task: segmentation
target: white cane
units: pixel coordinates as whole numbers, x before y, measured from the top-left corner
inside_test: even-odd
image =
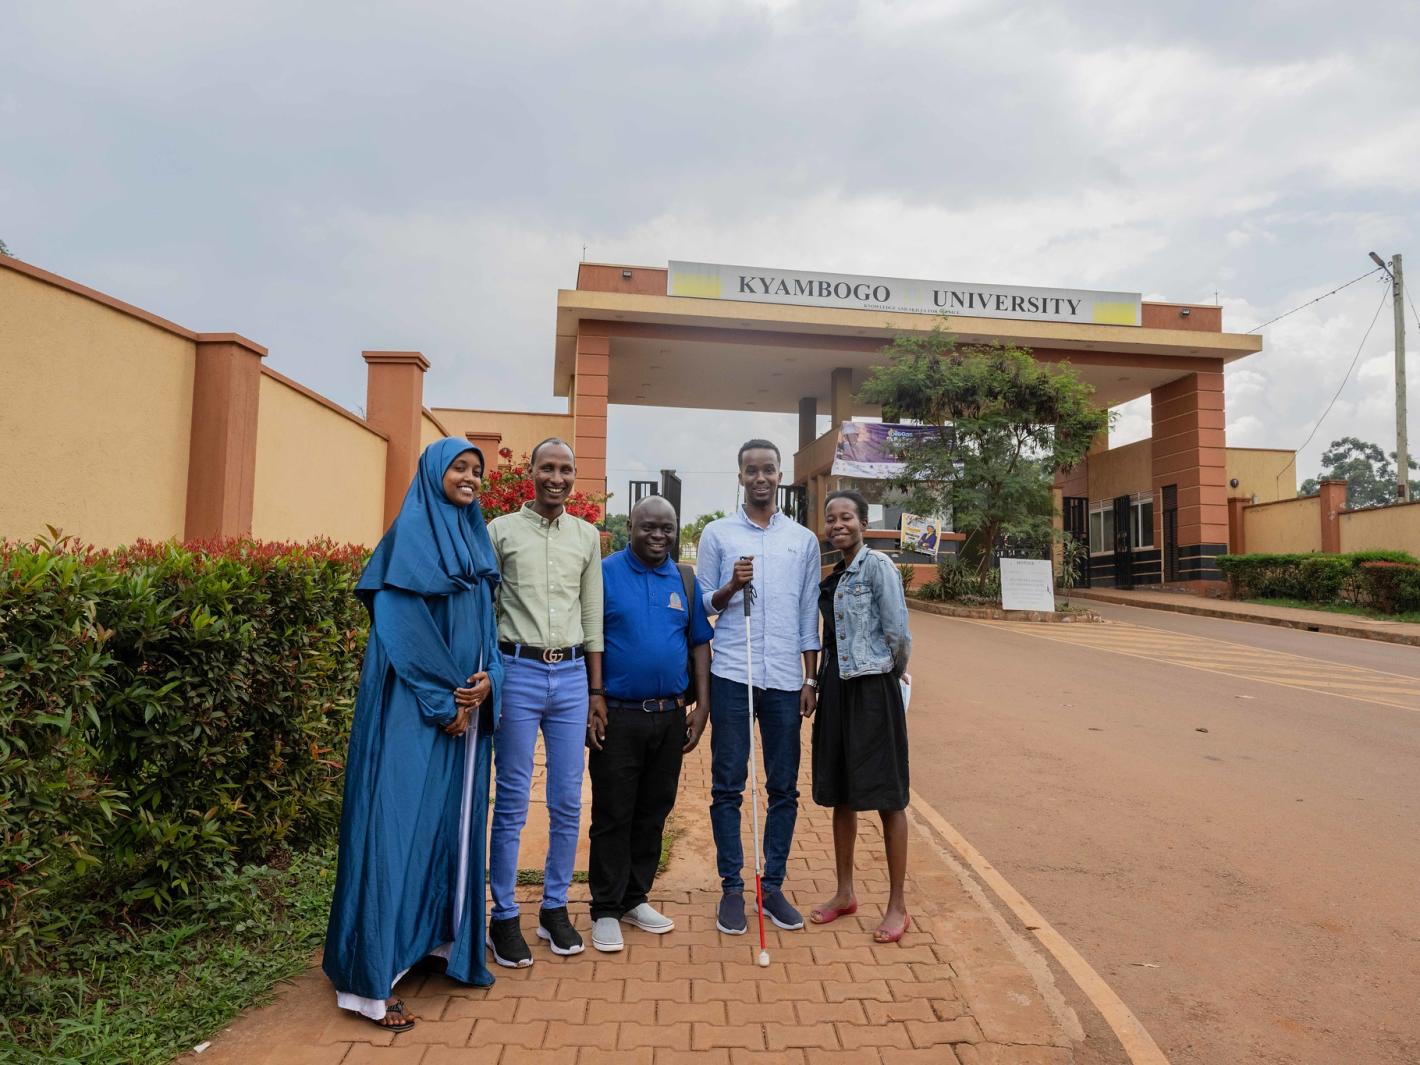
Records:
[[[459,850],[453,918],[453,930],[456,937],[459,932],[462,921],[464,903],[469,877],[470,848],[469,831],[472,809],[472,794],[475,781],[477,749],[481,705],[474,708],[471,715],[472,720],[465,732],[465,763],[461,794],[460,813]],[[475,675],[483,669],[482,654]],[[485,844],[484,854],[486,859],[487,849]]]
[[[763,910],[762,871],[762,859],[757,798],[754,696],[751,626],[754,589],[751,582],[745,586],[743,593],[746,641],[746,685],[748,712],[749,744],[749,765],[748,769],[752,806],[752,824],[754,848],[756,901],[760,949],[757,959],[759,967],[768,967],[770,960],[766,947]]]

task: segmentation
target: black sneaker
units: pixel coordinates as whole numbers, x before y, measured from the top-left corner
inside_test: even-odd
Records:
[[[747,929],[743,894],[737,893],[727,893],[722,896],[717,913],[716,927],[722,933],[732,935],[743,935]]]
[[[533,957],[519,926],[519,919],[515,917],[491,920],[488,929],[488,944],[496,963],[504,967],[519,968],[531,966],[533,962]]]
[[[762,912],[778,927],[787,930],[798,930],[804,928],[804,922],[802,917],[780,890],[763,892]]]
[[[571,924],[566,907],[540,909],[538,932],[538,938],[548,941],[551,950],[556,954],[565,956],[581,953],[585,948],[581,937]]]

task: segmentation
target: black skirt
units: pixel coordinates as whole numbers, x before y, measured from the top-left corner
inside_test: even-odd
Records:
[[[846,680],[839,677],[832,597],[840,574],[834,571],[821,584],[820,608],[824,615],[824,636],[819,681],[819,701],[812,728],[812,796],[815,803],[825,807],[848,806],[859,811],[885,811],[905,809],[909,801],[908,749],[905,713],[899,679],[889,674],[871,674]]]

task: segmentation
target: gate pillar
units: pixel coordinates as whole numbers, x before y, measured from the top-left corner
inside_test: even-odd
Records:
[[[1228,550],[1229,535],[1222,360],[1199,360],[1206,368],[1152,390],[1152,483],[1155,502],[1156,541],[1169,551],[1163,520],[1165,488],[1175,487],[1177,505],[1174,525],[1177,582],[1219,582],[1222,578],[1214,559]]]

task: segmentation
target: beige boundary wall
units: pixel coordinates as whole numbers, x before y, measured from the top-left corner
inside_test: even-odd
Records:
[[[47,524],[99,546],[112,546],[142,537],[159,540],[184,534],[196,343],[195,334],[184,336],[19,270],[0,269],[0,528],[0,538],[27,539],[43,533]]]
[[[421,412],[421,449],[438,440],[451,435],[442,422],[434,416],[432,412],[425,408]]]
[[[1341,551],[1346,553],[1367,550],[1403,550],[1420,559],[1420,501],[1371,509],[1342,511],[1339,516]]]
[[[142,538],[156,540],[254,536],[261,539],[305,541],[319,537],[373,546],[400,506],[424,445],[444,436],[466,434],[423,406],[423,378],[429,364],[418,351],[364,351],[367,366],[366,417],[362,418],[264,365],[267,349],[234,333],[199,333],[18,259],[0,256],[0,539],[28,541],[52,526],[95,546],[114,547]],[[493,434],[505,419],[515,451],[547,435],[570,435],[570,416],[477,411]]]
[[[1317,495],[1249,506],[1243,509],[1245,547],[1246,553],[1302,553],[1322,550],[1321,518],[1321,500]]]
[[[448,435],[470,437],[487,451],[490,443],[494,452],[500,447],[511,449],[515,461],[528,454],[537,443],[550,437],[573,438],[573,419],[570,414],[498,411],[450,408],[436,408],[431,412],[449,431]],[[499,462],[496,454],[485,454],[485,461],[491,465]]]
[[[356,416],[264,366],[260,391],[252,528],[252,536],[265,540],[306,540],[316,531],[337,542],[373,545],[383,532],[384,482],[388,440]]]

